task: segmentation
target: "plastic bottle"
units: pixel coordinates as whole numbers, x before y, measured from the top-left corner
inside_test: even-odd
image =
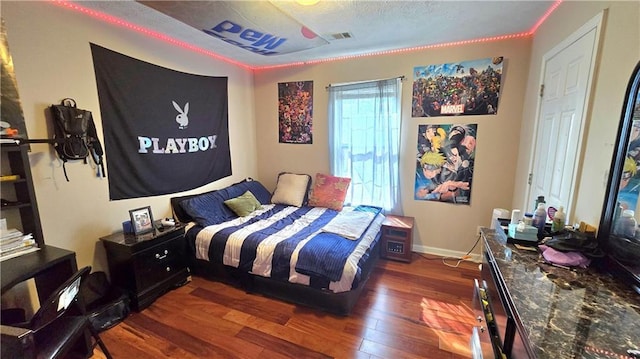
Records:
[[[637,226],[637,222],[635,218],[635,214],[633,210],[627,210],[629,209],[623,211],[618,223],[616,230],[616,233],[627,238],[634,238]]]
[[[558,211],[555,213],[552,224],[552,232],[559,232],[564,230],[566,217],[565,216],[564,210],[563,206],[560,206]]]
[[[546,204],[544,197],[545,196],[538,196],[535,202],[534,209],[534,211],[538,209],[538,205],[541,203]]]
[[[544,237],[544,231],[546,220],[546,216],[547,216],[546,212],[545,205],[544,203],[538,203],[538,207],[534,213],[533,222],[533,226],[538,228],[538,238],[541,239]]]

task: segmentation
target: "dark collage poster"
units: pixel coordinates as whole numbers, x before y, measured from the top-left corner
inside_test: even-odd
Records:
[[[17,83],[15,75],[13,61],[10,53],[4,20],[1,19],[0,53],[1,63],[0,118],[1,138],[28,138],[26,128],[21,102],[19,96]]]
[[[278,83],[278,111],[279,143],[312,144],[313,100],[313,81],[299,81],[297,82]]]
[[[427,117],[465,115],[495,115],[498,111],[498,103],[500,92],[501,79],[503,74],[503,57],[490,58],[459,62],[424,66],[414,68],[414,74],[412,106],[412,117]]]
[[[415,200],[437,201],[461,204],[470,204],[475,155],[477,130],[477,124],[428,124],[418,126],[418,133],[414,195]]]

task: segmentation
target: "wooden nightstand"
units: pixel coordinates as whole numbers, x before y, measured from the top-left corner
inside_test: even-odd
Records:
[[[385,219],[382,223],[382,231],[381,238],[382,242],[381,253],[382,258],[390,259],[407,262],[411,262],[413,238],[413,234],[414,218],[401,216],[387,215]]]
[[[167,227],[162,231],[156,229],[150,233],[136,236],[132,234],[117,233],[112,235],[100,238],[105,247],[112,284],[129,292],[131,299],[131,307],[137,311],[144,309],[164,293],[189,281],[190,277],[186,256],[186,244],[184,238],[185,230],[184,225],[179,224],[173,227]]]

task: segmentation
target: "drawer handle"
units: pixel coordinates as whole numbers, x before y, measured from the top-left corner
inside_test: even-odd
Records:
[[[482,326],[480,326],[480,332],[484,333],[485,332],[485,328]]]
[[[169,272],[171,271],[171,268],[170,267],[166,267],[166,271]]]
[[[163,259],[167,257],[167,256],[166,252],[165,254],[161,256],[159,253],[156,253],[155,257],[157,258],[155,259]]]
[[[477,318],[476,318],[478,322],[482,322],[482,317],[481,316],[477,316]]]

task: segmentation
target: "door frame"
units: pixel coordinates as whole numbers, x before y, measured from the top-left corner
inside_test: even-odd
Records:
[[[596,30],[590,68],[586,86],[585,101],[581,115],[582,119],[578,135],[578,142],[576,152],[577,156],[572,173],[572,178],[569,192],[569,201],[564,207],[567,214],[568,223],[572,223],[576,198],[576,191],[580,185],[577,176],[582,171],[582,163],[584,159],[584,151],[583,144],[586,136],[585,129],[590,121],[592,106],[594,81],[595,75],[599,66],[598,60],[602,44],[603,26],[604,26],[608,9],[604,9],[559,43],[542,56],[538,83],[537,88],[539,90],[544,83],[547,62],[552,58],[594,29]],[[537,140],[538,133],[540,125],[540,119],[542,104],[542,97],[538,95],[536,107],[534,130],[532,136],[532,140],[529,157],[527,194],[525,198],[525,203],[523,208],[529,208],[534,202],[535,198],[531,194],[531,175],[534,170]]]

